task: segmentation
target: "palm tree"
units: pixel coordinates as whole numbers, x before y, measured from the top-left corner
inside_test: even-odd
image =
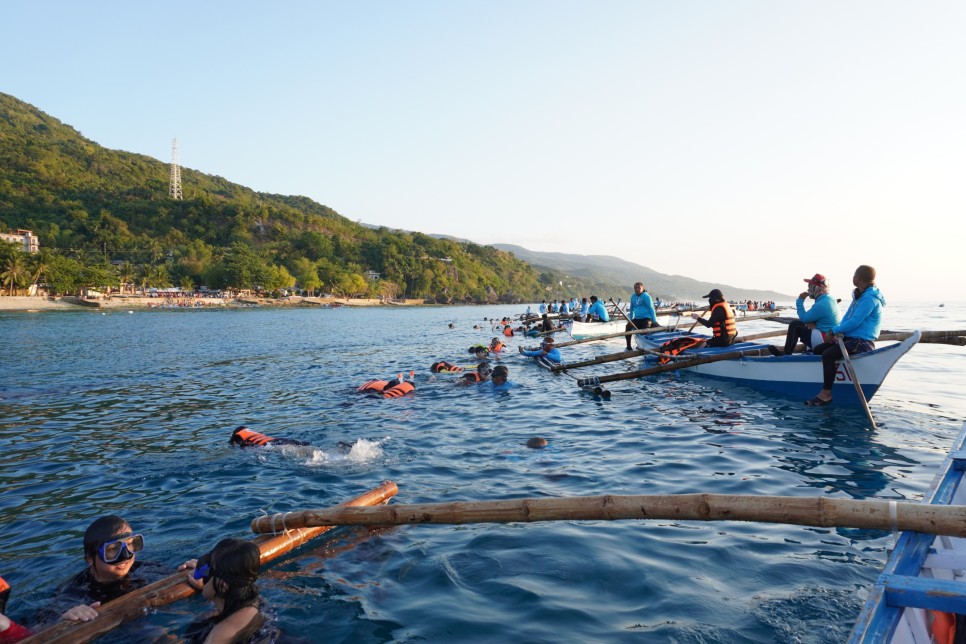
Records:
[[[50,259],[49,261],[50,254],[47,249],[42,249],[35,257],[34,270],[31,283],[35,288],[34,289],[35,294],[40,295],[39,283],[44,274],[49,268]]]
[[[128,284],[132,283],[134,276],[134,268],[129,261],[125,261],[120,267],[118,276],[121,284],[121,293],[124,293]]]
[[[6,270],[0,275],[0,279],[8,286],[8,296],[13,296],[13,291],[15,286],[19,288],[19,283],[23,275],[27,274],[27,269],[24,254],[18,251],[13,253],[7,260],[5,267]]]

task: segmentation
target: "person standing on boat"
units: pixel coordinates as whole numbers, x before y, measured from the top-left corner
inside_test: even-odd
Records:
[[[705,343],[707,347],[725,347],[731,345],[737,335],[737,331],[734,312],[724,297],[720,289],[713,289],[704,297],[708,299],[710,315],[706,321],[699,313],[692,313],[691,318],[706,327],[710,327],[713,332],[713,337]]]
[[[548,313],[547,309],[546,300],[543,300],[539,306],[538,309],[540,314],[542,315]]]
[[[590,304],[587,298],[582,298],[579,311],[579,317],[578,321],[584,322],[589,321],[589,312]]]
[[[583,321],[587,322],[592,321],[609,322],[609,316],[603,302],[599,301],[596,295],[592,295],[590,299],[591,304],[588,310],[588,317]]]
[[[625,326],[625,331],[632,331],[636,329],[646,329],[657,325],[657,315],[651,297],[641,282],[634,283],[634,292],[630,299],[630,322]],[[632,335],[625,336],[628,351],[631,350]]]
[[[769,345],[769,350],[774,356],[792,355],[799,340],[806,346],[805,353],[812,353],[815,347],[826,341],[826,336],[839,321],[839,313],[836,300],[829,295],[829,288],[825,276],[816,273],[812,278],[805,278],[804,281],[808,283],[808,290],[800,294],[796,302],[796,307],[799,319],[791,322],[788,329],[784,349]],[[804,305],[806,297],[811,297],[816,303],[807,311]]]
[[[835,336],[841,336],[849,356],[874,350],[881,326],[881,310],[887,303],[875,284],[876,272],[872,266],[860,265],[853,274],[853,299],[843,318],[827,335],[827,341],[813,348],[814,354],[821,354],[823,366],[823,387],[816,396],[804,404],[811,406],[823,406],[832,402],[832,388],[837,370],[837,361],[844,359]]]

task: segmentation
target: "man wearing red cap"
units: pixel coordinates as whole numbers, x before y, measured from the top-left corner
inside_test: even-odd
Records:
[[[830,296],[826,277],[821,274],[816,274],[811,278],[803,278],[808,285],[808,290],[799,294],[796,305],[799,320],[790,322],[784,348],[770,346],[769,350],[774,356],[792,355],[799,341],[805,344],[805,353],[811,353],[815,346],[825,342],[825,337],[840,320],[837,302]],[[807,297],[811,297],[816,303],[807,311],[804,305]]]

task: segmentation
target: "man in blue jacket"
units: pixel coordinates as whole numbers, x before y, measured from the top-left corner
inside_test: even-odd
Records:
[[[651,297],[641,282],[634,283],[634,292],[630,299],[630,322],[625,326],[625,331],[629,332],[638,329],[646,329],[657,325],[657,315]],[[627,351],[631,350],[632,335],[626,335],[626,341]]]
[[[519,349],[520,353],[525,356],[535,358],[542,358],[556,364],[561,364],[562,357],[559,349],[555,347],[554,339],[550,336],[546,336],[543,340],[540,349],[532,350],[524,350],[522,346]]]
[[[588,317],[583,321],[587,322],[592,321],[609,322],[609,316],[603,303],[604,302],[599,301],[596,295],[592,295],[590,299],[591,305],[588,311]]]
[[[875,284],[876,272],[872,266],[862,265],[857,268],[853,277],[853,300],[841,322],[833,327],[828,336],[828,341],[814,348],[814,353],[822,355],[823,369],[823,386],[818,395],[804,404],[811,406],[823,406],[832,402],[832,388],[837,368],[836,362],[844,358],[835,336],[842,336],[846,349],[850,355],[874,350],[881,326],[881,310],[887,303]]]
[[[821,274],[815,274],[812,278],[803,279],[808,283],[808,290],[800,294],[796,302],[796,306],[799,320],[790,322],[784,348],[769,346],[772,356],[792,355],[799,340],[806,346],[806,353],[813,352],[815,347],[826,341],[826,336],[839,321],[838,303],[829,294],[827,279]],[[811,297],[816,303],[807,311],[804,305],[806,297]]]

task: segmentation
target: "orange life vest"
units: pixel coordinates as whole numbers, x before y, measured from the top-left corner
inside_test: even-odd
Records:
[[[388,384],[388,381],[376,380],[370,380],[358,387],[356,391],[366,393],[374,392],[378,393],[383,391]]]
[[[413,384],[409,382],[400,382],[400,383],[383,391],[381,395],[385,398],[396,398],[404,396],[409,393],[413,392],[415,388]]]
[[[506,345],[501,342],[497,340],[492,342],[490,346],[491,351],[498,353],[502,351]]]
[[[661,353],[667,355],[659,358],[658,362],[662,365],[671,362],[671,358],[666,356],[675,356],[686,350],[702,344],[705,340],[695,337],[678,337],[664,343],[660,348]]]
[[[513,330],[508,324],[504,329],[503,334],[507,337],[512,337],[514,334]]]
[[[709,315],[713,313],[716,308],[723,308],[726,314],[726,318],[723,323],[715,323],[712,328],[714,337],[718,338],[721,337],[731,338],[737,335],[737,330],[734,312],[726,301],[722,301],[713,305],[709,311]]]
[[[251,446],[260,446],[265,445],[274,440],[273,438],[264,435],[247,429],[240,429],[233,434],[233,441],[244,447]],[[238,441],[235,440],[237,437]]]
[[[462,376],[462,379],[467,382],[471,382],[476,383],[485,381],[484,379],[478,372],[472,371],[473,372],[468,372]]]
[[[431,371],[434,373],[451,372],[459,372],[463,370],[463,368],[444,361],[434,363],[431,367]]]
[[[928,612],[929,616],[932,620],[929,627],[931,633],[937,644],[951,644],[955,641],[956,627],[956,615],[952,613],[930,610]]]

